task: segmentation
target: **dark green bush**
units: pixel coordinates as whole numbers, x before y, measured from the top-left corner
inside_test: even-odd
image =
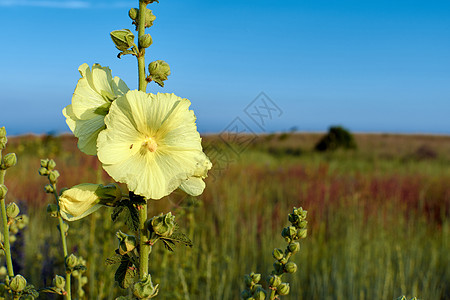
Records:
[[[356,143],[352,134],[346,129],[340,126],[331,126],[328,133],[315,145],[315,150],[320,151],[331,151],[335,150],[339,148],[350,149],[357,149]]]

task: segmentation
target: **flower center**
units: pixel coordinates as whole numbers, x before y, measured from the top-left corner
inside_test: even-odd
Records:
[[[158,146],[154,138],[150,137],[146,137],[143,143],[142,142],[142,147],[144,147],[151,152],[155,152]]]

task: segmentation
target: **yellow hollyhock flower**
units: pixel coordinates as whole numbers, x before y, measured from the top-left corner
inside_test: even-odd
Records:
[[[205,155],[202,150],[201,141],[195,122],[196,118],[193,111],[189,110],[190,101],[179,97],[173,94],[147,94],[141,91],[131,91],[112,103],[109,113],[105,118],[106,129],[99,133],[97,144],[98,157],[107,173],[117,181],[128,184],[129,190],[148,199],[159,199],[169,194],[191,177],[196,175],[199,164],[203,164],[205,160]]]
[[[105,186],[100,184],[82,183],[64,191],[59,198],[59,204],[61,216],[68,221],[73,221],[78,220],[96,211],[102,206],[111,206],[116,201],[121,200],[122,192],[117,184],[112,184]]]
[[[66,118],[66,122],[73,133],[79,139],[78,146],[81,151],[87,154],[96,155],[96,146],[98,133],[105,128],[104,119],[109,110],[110,105],[116,98],[125,94],[129,89],[123,80],[117,77],[112,78],[111,70],[98,64],[93,64],[92,71],[86,63],[79,67],[79,71],[82,77],[78,82],[72,98],[72,103],[63,109],[63,114]]]

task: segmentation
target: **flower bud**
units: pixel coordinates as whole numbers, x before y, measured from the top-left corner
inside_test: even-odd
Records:
[[[47,207],[47,213],[52,217],[56,217],[54,218],[58,217],[58,206],[55,204],[48,204]]]
[[[146,9],[145,14],[145,28],[149,28],[149,27],[153,26],[153,23],[156,18],[155,14],[154,16],[151,9]]]
[[[49,175],[49,170],[48,172],[47,168],[43,167],[40,167],[38,171],[41,176],[45,176]]]
[[[46,193],[53,193],[54,191],[54,189],[52,185],[50,184],[46,184],[48,185],[45,185],[44,189]]]
[[[5,127],[0,127],[0,150],[4,149],[6,147],[7,141],[6,132]]]
[[[277,260],[281,260],[284,256],[284,254],[282,250],[283,249],[276,248],[275,250],[274,248],[272,255],[273,253],[273,257]]]
[[[245,289],[247,290],[243,290],[240,295],[242,299],[247,300],[247,299],[251,299],[252,295],[252,294],[249,290]]]
[[[141,280],[134,284],[133,290],[133,294],[140,299],[149,299],[155,297],[158,293],[158,284],[154,286],[151,280],[151,276],[149,274],[145,274]]]
[[[0,184],[0,199],[4,199],[5,198],[8,191],[7,187],[3,184]]]
[[[261,274],[253,273],[253,271],[250,275],[250,276],[252,280],[255,284],[259,282],[261,279]]]
[[[112,189],[115,194],[117,192],[115,188],[111,189],[104,189],[104,187],[98,184],[82,183],[64,191],[59,198],[60,212],[62,217],[66,220],[71,221],[78,220],[88,215],[97,210],[101,207],[99,193],[101,197],[104,196],[110,200],[109,196],[114,197],[117,196],[111,196]],[[109,195],[108,198],[105,194]],[[98,191],[99,187],[101,191]]]
[[[173,216],[170,211],[169,213],[168,213],[164,215],[162,214],[147,221],[146,220],[147,225],[147,229],[151,232],[153,232],[158,235],[162,237],[167,237],[171,236],[175,229],[176,224],[175,223],[175,216]]]
[[[274,262],[273,265],[274,269],[276,272],[277,273],[282,273],[284,266],[283,264],[278,261],[276,262]]]
[[[124,255],[129,252],[135,249],[137,245],[137,241],[135,236],[131,235],[128,235],[120,231],[116,233],[116,235],[119,240],[119,253],[120,255]]]
[[[75,267],[76,266],[78,261],[77,257],[73,254],[69,254],[71,255],[66,258],[66,264],[67,268],[71,269]]]
[[[300,249],[300,244],[297,242],[293,242],[288,245],[288,251],[293,254],[297,253]]]
[[[306,238],[307,234],[307,229],[299,229],[297,235],[297,236],[299,239]]]
[[[19,229],[23,229],[24,227],[28,225],[29,221],[29,217],[26,215],[22,215],[17,219],[16,220],[16,224]]]
[[[302,221],[299,221],[297,226],[299,226],[297,227],[303,229],[307,227],[307,221],[305,220],[300,220]]]
[[[3,160],[0,169],[6,170],[7,169],[16,165],[17,161],[17,158],[15,153],[7,153],[3,158]]]
[[[0,138],[5,137],[6,137],[6,130],[4,126],[2,127],[0,127]]]
[[[52,170],[51,172],[50,170],[48,177],[50,182],[52,183],[56,183],[58,178],[59,178],[60,175],[58,171],[56,170]]]
[[[281,283],[277,288],[277,293],[282,296],[287,295],[289,294],[290,288],[289,283]]]
[[[27,282],[25,278],[21,275],[18,274],[12,278],[9,284],[10,287],[12,291],[16,292],[20,292],[24,290],[27,284]]]
[[[145,34],[140,37],[139,38],[139,46],[142,48],[148,48],[153,42],[152,38],[150,34]]]
[[[111,32],[110,35],[117,49],[121,51],[124,51],[130,48],[134,45],[134,36],[132,32],[128,29],[124,29],[120,30],[116,30]]]
[[[5,266],[1,266],[0,269],[0,277],[6,277],[7,273],[7,270]]]
[[[60,289],[64,290],[65,286],[65,278],[61,276],[58,275],[57,274],[53,280],[53,286],[54,286]]]
[[[47,168],[49,160],[50,159],[41,159],[40,162],[41,167],[46,168]]]
[[[165,86],[164,85],[163,81],[167,80],[169,75],[171,74],[169,64],[162,60],[158,60],[150,63],[148,67],[150,75],[150,78],[161,86]]]
[[[251,276],[246,274],[245,276],[244,274],[244,282],[246,286],[250,288],[254,284],[252,279]]]
[[[14,234],[10,234],[9,237],[9,239],[10,243],[14,243],[17,239],[17,238]]]
[[[138,17],[139,9],[137,8],[131,8],[128,13],[129,16],[132,20],[136,20]]]
[[[267,292],[260,286],[256,288],[253,294],[253,298],[257,300],[265,300],[267,295]]]
[[[51,158],[48,162],[47,166],[48,170],[53,170],[56,166],[56,164],[54,160],[52,159]]]
[[[289,262],[284,266],[285,272],[290,273],[295,273],[297,270],[297,265],[293,262]]]
[[[268,278],[268,280],[269,286],[273,287],[277,287],[281,284],[282,280],[281,282],[281,277],[277,275],[270,275]]]
[[[18,216],[20,212],[20,210],[18,206],[13,202],[11,203],[9,203],[6,208],[6,213],[8,218],[14,218]]]

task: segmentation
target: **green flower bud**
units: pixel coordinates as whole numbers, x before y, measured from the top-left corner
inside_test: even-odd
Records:
[[[128,235],[120,231],[116,233],[116,235],[119,240],[119,253],[120,255],[124,255],[129,252],[135,249],[137,245],[137,241],[135,236],[131,235]]]
[[[26,279],[22,276],[18,274],[12,278],[9,284],[10,287],[12,291],[16,292],[20,292],[24,290],[27,284],[27,283]]]
[[[298,239],[306,238],[307,234],[307,229],[299,229],[297,233],[297,235]]]
[[[6,137],[7,133],[6,134],[6,130],[4,126],[2,127],[0,127],[0,138],[5,137]]]
[[[152,38],[150,34],[145,34],[140,37],[139,38],[139,46],[143,48],[148,48],[153,42]]]
[[[65,286],[65,278],[61,276],[58,275],[57,274],[53,280],[53,286],[54,286],[60,289],[64,290]]]
[[[46,184],[48,185],[45,185],[44,189],[46,193],[53,193],[54,191],[53,186],[50,184]]]
[[[17,239],[17,238],[14,234],[10,234],[9,237],[9,239],[10,243],[14,243]]]
[[[152,10],[148,9],[146,9],[145,16],[145,28],[149,28],[149,27],[153,26],[153,23],[157,16],[153,15]]]
[[[6,132],[5,127],[1,127],[0,130],[0,150],[4,149],[6,147],[7,141]]]
[[[137,8],[131,8],[128,13],[129,16],[132,20],[136,20],[138,17],[139,9]]]
[[[110,35],[117,49],[121,51],[124,51],[130,48],[134,45],[134,36],[132,32],[128,29],[124,29],[120,30],[116,30],[111,32]]]
[[[58,217],[58,206],[55,204],[48,204],[47,209],[47,213],[52,217],[56,217],[54,218]]]
[[[273,287],[277,287],[281,284],[282,280],[281,282],[281,277],[276,275],[270,275],[268,278],[268,280],[269,286]]]
[[[48,170],[53,170],[56,166],[56,164],[54,160],[52,159],[51,158],[48,162],[47,166]]]
[[[293,242],[288,245],[288,251],[293,254],[297,253],[300,249],[300,244],[297,242]]]
[[[175,216],[173,216],[170,211],[169,213],[168,213],[164,215],[162,214],[147,221],[146,221],[148,232],[153,232],[158,235],[162,237],[167,237],[171,236],[175,229],[176,224],[175,223]]]
[[[14,203],[9,203],[6,208],[6,213],[8,218],[14,218],[18,216],[20,212],[20,210],[18,206],[13,202]]]
[[[8,191],[7,187],[3,184],[0,184],[0,199],[4,199],[5,198]]]
[[[253,271],[250,275],[251,278],[254,283],[258,283],[261,279],[261,274],[253,273]]]
[[[307,221],[305,220],[301,220],[302,221],[299,221],[297,226],[299,227],[297,228],[303,229],[307,227]]]
[[[40,167],[38,171],[41,176],[45,176],[49,175],[49,170],[48,172],[47,168],[43,167]]]
[[[289,294],[290,288],[289,283],[281,283],[277,288],[277,293],[282,296],[287,295]]]
[[[171,74],[169,64],[162,60],[158,60],[150,63],[148,67],[151,79],[161,86],[165,86],[163,81],[167,80],[169,75]]]
[[[6,295],[7,291],[8,291],[8,289],[5,283],[0,283],[0,295],[2,296]]]
[[[80,283],[82,286],[86,284],[87,284],[88,280],[89,279],[85,276],[83,276],[82,278],[81,276]]]
[[[28,225],[29,221],[29,217],[26,215],[22,215],[18,218],[16,218],[16,224],[19,229],[23,229],[24,227]]]
[[[46,168],[47,168],[49,160],[50,159],[41,159],[40,162],[41,167]]]
[[[7,270],[5,266],[1,266],[0,269],[0,277],[6,277],[7,273]]]
[[[149,299],[155,297],[158,293],[158,284],[154,286],[151,280],[151,276],[149,274],[145,274],[143,278],[141,280],[134,284],[133,290],[133,294],[140,299]]]
[[[284,256],[284,253],[282,249],[276,248],[275,250],[274,248],[272,255],[273,253],[273,257],[277,260],[281,260]]]
[[[50,170],[48,177],[50,182],[52,183],[56,183],[58,178],[59,178],[60,175],[58,171],[56,170],[52,170],[51,172]]]
[[[15,153],[7,153],[3,158],[3,160],[0,169],[6,170],[7,169],[16,165],[17,161],[17,158]]]
[[[69,254],[71,255],[66,258],[66,264],[67,268],[71,269],[75,267],[76,266],[78,261],[77,257],[73,254]]]
[[[253,298],[257,300],[265,300],[267,295],[267,292],[260,286],[258,287],[257,287],[253,294]]]
[[[290,273],[295,273],[297,270],[297,265],[293,262],[289,262],[285,265],[284,270],[285,268],[285,272]]]

